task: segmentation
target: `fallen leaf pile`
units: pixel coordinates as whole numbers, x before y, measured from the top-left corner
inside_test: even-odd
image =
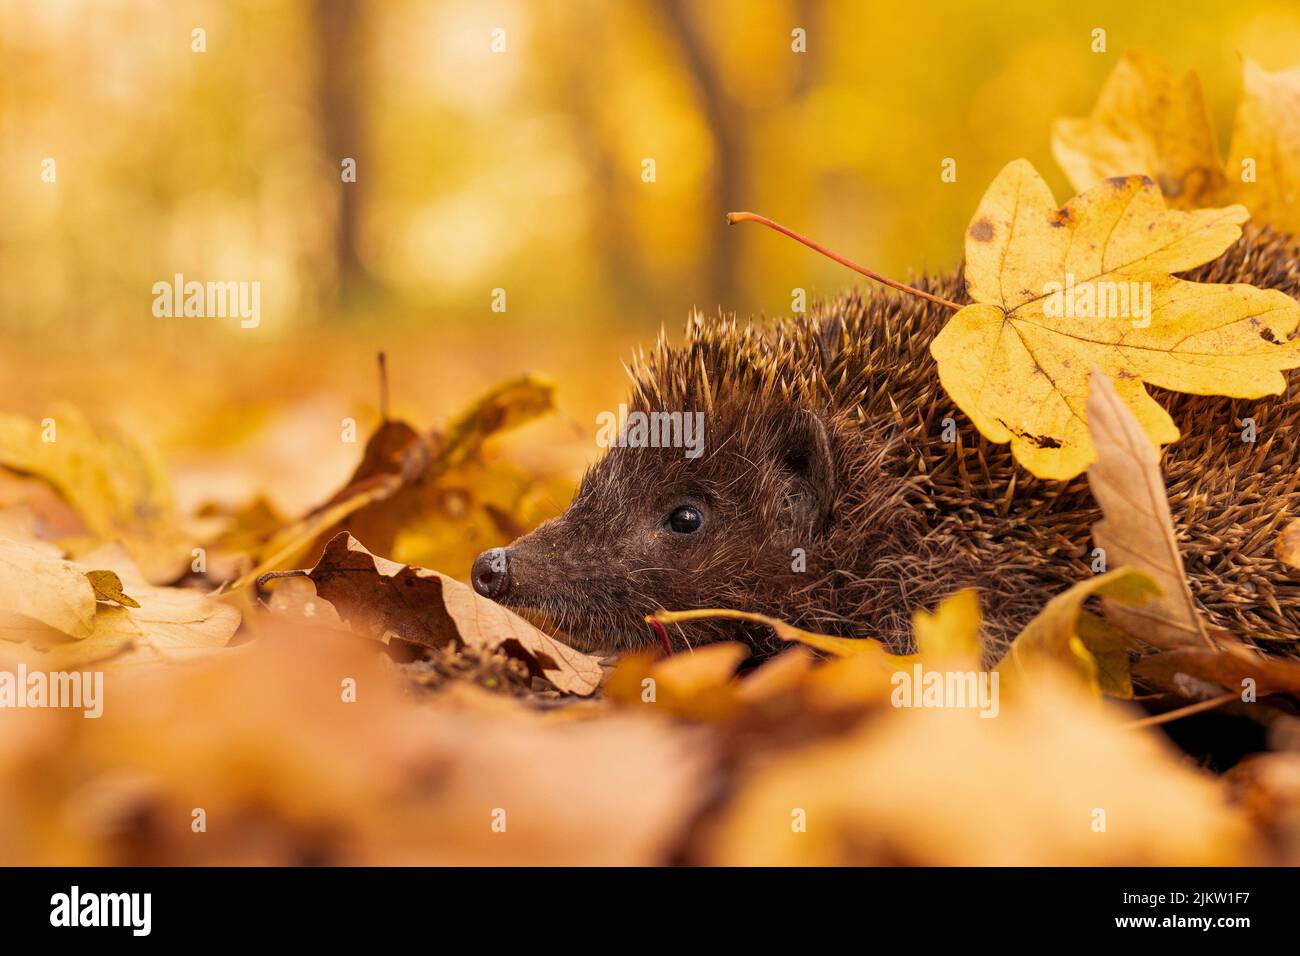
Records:
[[[1152,448],[1102,376],[1096,376],[1090,420],[1100,458],[1093,472],[1117,553],[1130,546],[1129,566],[1081,583],[1043,608],[995,671],[987,671],[978,596],[966,590],[914,618],[917,653],[896,657],[871,638],[830,638],[764,619],[791,647],[747,670],[747,648],[721,643],[680,655],[626,654],[613,665],[576,651],[444,574],[377,556],[346,530],[328,539],[312,567],[264,572],[242,594],[213,592],[198,573],[168,585],[150,584],[120,545],[46,540],[25,505],[5,510],[0,595],[8,621],[0,658],[52,669],[104,668],[103,717],[62,709],[6,709],[0,724],[0,795],[0,859],[10,863],[160,864],[365,863],[528,864],[956,863],[1217,864],[1293,859],[1292,786],[1283,757],[1224,780],[1196,767],[1122,702],[1138,679],[1182,694],[1192,672],[1201,684],[1234,689],[1239,672],[1254,675],[1263,699],[1295,686],[1292,662],[1271,661],[1222,634],[1196,644],[1185,626],[1153,648],[1129,636],[1123,612],[1182,622],[1187,596],[1179,565],[1155,547],[1170,535]],[[900,703],[898,675],[928,672],[1000,679],[994,720],[976,708],[936,709]],[[1149,497],[1108,502],[1107,487],[1143,487]],[[664,622],[745,611],[659,612]]]

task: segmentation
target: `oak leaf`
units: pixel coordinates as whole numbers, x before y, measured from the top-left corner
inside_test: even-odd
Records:
[[[930,345],[944,388],[985,437],[996,443],[1010,442],[1016,459],[1037,477],[1067,479],[1083,471],[1096,455],[1086,426],[1088,372],[1098,365],[1116,382],[1117,391],[1154,443],[1164,445],[1180,435],[1168,413],[1145,391],[1144,383],[1176,391],[1250,398],[1283,392],[1286,382],[1281,370],[1300,366],[1300,348],[1290,338],[1300,320],[1300,305],[1282,292],[1249,286],[1193,283],[1170,275],[1213,260],[1238,238],[1247,214],[1242,206],[1186,212],[1167,209],[1156,185],[1144,176],[1107,180],[1058,209],[1050,190],[1030,163],[1018,159],[1004,168],[986,192],[968,230],[966,242],[966,286],[975,303],[959,310]]]

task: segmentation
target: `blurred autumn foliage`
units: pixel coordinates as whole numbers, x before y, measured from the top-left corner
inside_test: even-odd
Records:
[[[834,265],[762,234],[723,230],[727,208],[758,208],[889,274],[950,266],[961,254],[961,230],[988,181],[1014,155],[1031,159],[1058,195],[1070,194],[1050,155],[1051,120],[1085,113],[1123,50],[1140,47],[1201,75],[1218,127],[1227,128],[1240,90],[1240,53],[1274,70],[1291,64],[1300,41],[1300,16],[1290,2],[1190,3],[1167,9],[1107,1],[1065,8],[1020,0],[985,8],[944,0],[893,12],[876,4],[798,0],[524,4],[515,2],[302,0],[109,4],[80,0],[14,0],[0,8],[0,207],[0,323],[8,344],[0,363],[0,394],[8,410],[40,416],[55,399],[106,410],[157,445],[172,464],[205,468],[205,492],[237,501],[264,490],[291,512],[331,492],[352,451],[337,441],[339,417],[375,415],[370,356],[381,346],[392,352],[393,406],[398,415],[437,424],[502,377],[539,370],[562,382],[559,416],[514,440],[571,478],[594,453],[587,421],[622,392],[618,358],[664,324],[673,331],[691,306],[786,314],[793,287],[829,294],[847,283]],[[154,319],[150,286],[179,272],[190,278],[261,281],[263,320],[255,331],[217,320]],[[340,162],[356,159],[356,183],[340,182]],[[940,182],[943,159],[957,160],[957,182]],[[1090,51],[1095,28],[1107,30],[1108,53]],[[490,311],[495,288],[507,291],[507,312]],[[57,161],[57,182],[41,181],[44,159]],[[806,31],[806,54],[791,51],[794,29]],[[215,464],[205,451],[253,452]],[[192,30],[205,29],[206,52],[192,52]],[[643,159],[656,160],[656,182],[642,182]],[[493,30],[504,29],[505,53],[492,52]],[[307,457],[319,462],[309,475],[291,466]]]
[[[461,583],[473,556],[558,513],[595,449],[590,421],[624,393],[619,356],[690,309],[786,314],[793,288],[827,294],[846,285],[839,268],[759,233],[723,232],[726,209],[760,207],[891,275],[956,264],[969,211],[1010,157],[1026,156],[1068,195],[1050,154],[1050,121],[1086,113],[1121,50],[1140,46],[1201,74],[1222,129],[1239,91],[1239,50],[1276,70],[1300,48],[1300,12],[1289,2],[1184,4],[1178,14],[1115,0],[1066,9],[1024,0],[987,7],[950,0],[890,11],[875,3],[642,0],[633,3],[305,0],[115,4],[84,0],[12,0],[0,12],[0,465],[0,660],[106,667],[104,717],[44,708],[0,712],[0,863],[756,864],[1223,864],[1300,861],[1296,753],[1265,753],[1216,779],[1136,721],[1142,714],[1048,662],[1030,690],[1010,695],[1002,716],[890,709],[886,663],[863,655],[824,662],[798,646],[737,679],[745,649],[725,644],[669,659],[631,655],[615,665],[558,645],[499,608],[489,615]],[[152,287],[175,277],[261,284],[261,322],[155,316]],[[937,647],[979,660],[977,606],[919,618]],[[1047,636],[1081,649],[1073,619]],[[1113,53],[1091,51],[1095,28],[1107,29]]]

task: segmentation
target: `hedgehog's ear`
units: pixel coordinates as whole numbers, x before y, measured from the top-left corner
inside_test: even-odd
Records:
[[[786,441],[783,448],[784,464],[792,478],[792,486],[789,496],[789,505],[797,528],[818,530],[830,519],[836,492],[834,464],[827,430],[820,416],[806,409],[798,409],[791,415],[786,428]]]

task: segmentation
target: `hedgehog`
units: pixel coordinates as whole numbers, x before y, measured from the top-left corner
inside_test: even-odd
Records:
[[[807,316],[746,324],[733,316],[690,316],[682,343],[671,346],[662,332],[654,349],[633,358],[629,413],[674,410],[703,415],[707,450],[693,458],[677,447],[611,447],[585,474],[567,511],[511,544],[479,555],[470,576],[477,592],[556,627],[581,650],[631,650],[658,641],[644,619],[656,610],[727,608],[760,613],[821,634],[875,638],[897,652],[911,650],[912,615],[964,587],[979,593],[987,639],[995,657],[1051,597],[1092,573],[1091,527],[1100,517],[1084,476],[1065,482],[1035,479],[1014,461],[1008,445],[990,443],[962,416],[942,389],[928,346],[952,313],[925,299],[873,287],[814,304]],[[1162,468],[1192,590],[1210,622],[1274,647],[1300,647],[1300,575],[1273,558],[1271,547],[1288,514],[1300,516],[1300,400],[1290,394],[1249,401],[1152,390],[1184,433],[1162,453]],[[1196,281],[1249,283],[1300,297],[1300,266],[1292,238],[1252,227],[1220,258],[1184,275]],[[781,643],[764,625],[712,619],[677,626],[670,636],[674,650],[718,640],[740,640],[766,655]],[[959,301],[965,285],[959,269],[920,279],[921,291]],[[1247,418],[1254,422],[1255,441],[1242,440]]]

